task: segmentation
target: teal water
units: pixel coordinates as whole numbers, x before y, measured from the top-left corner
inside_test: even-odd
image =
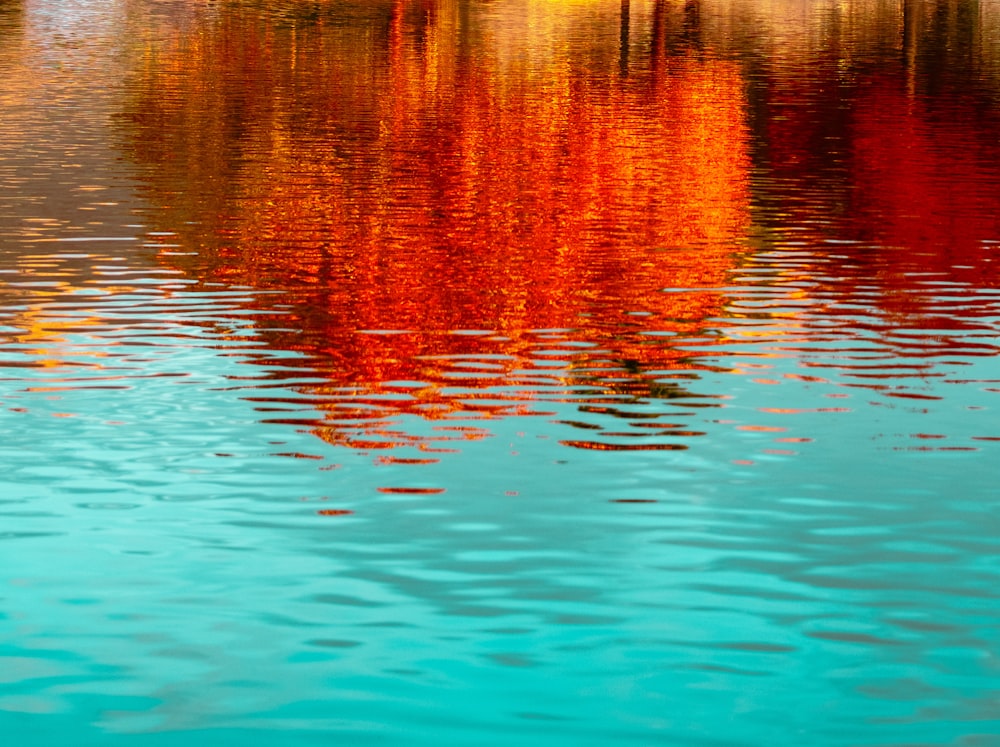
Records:
[[[686,2],[214,2],[0,0],[0,409],[5,437],[0,487],[0,735],[16,746],[221,745],[1000,745],[1000,493],[997,489],[1000,172],[995,126],[1000,98],[1000,7],[991,2],[817,3]]]

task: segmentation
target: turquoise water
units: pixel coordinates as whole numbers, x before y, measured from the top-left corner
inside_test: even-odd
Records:
[[[1000,745],[1000,522],[997,511],[1000,170],[996,143],[1000,10],[995,3],[517,2],[150,3],[143,0],[0,2],[0,405],[5,436],[0,484],[0,732],[14,745],[657,745]]]

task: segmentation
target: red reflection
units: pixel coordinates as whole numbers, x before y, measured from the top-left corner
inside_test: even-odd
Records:
[[[420,495],[439,494],[446,491],[442,488],[423,488],[401,487],[379,487],[377,492],[388,494],[405,494]]]
[[[880,280],[900,292],[887,294],[886,301],[894,311],[908,311],[906,289],[914,289],[914,272],[937,274],[941,278],[981,287],[997,287],[997,274],[991,263],[995,252],[984,240],[1000,240],[1000,143],[994,134],[1000,129],[1000,117],[980,109],[973,100],[951,99],[943,112],[932,107],[926,99],[915,99],[907,93],[903,80],[887,75],[873,75],[866,83],[855,108],[852,147],[852,207],[855,212],[859,237],[903,251],[888,252]]]
[[[203,279],[278,291],[260,298],[281,316],[258,322],[271,345],[305,353],[329,383],[315,388],[330,418],[309,424],[328,440],[373,448],[483,436],[485,430],[415,438],[385,419],[402,412],[438,419],[459,408],[488,417],[539,411],[531,402],[578,379],[614,390],[675,397],[682,387],[653,383],[642,371],[691,366],[663,334],[695,335],[725,308],[723,287],[749,223],[744,83],[735,62],[654,46],[644,59],[624,59],[616,14],[609,32],[575,44],[552,37],[578,25],[602,26],[607,3],[537,4],[527,30],[513,30],[455,0],[399,0],[366,6],[353,26],[316,20],[281,24],[224,8],[195,34],[177,33],[170,48],[150,53],[129,107],[128,148],[143,169],[149,195],[192,258],[164,251],[163,260]]]
[[[782,64],[775,67],[761,92],[769,114],[765,122],[768,174],[758,199],[768,208],[767,227],[794,246],[808,246],[839,258],[835,267],[803,267],[802,278],[818,275],[825,290],[834,274],[837,296],[873,307],[888,323],[917,330],[968,329],[974,316],[994,314],[990,307],[977,308],[973,298],[981,289],[998,287],[995,256],[1000,238],[1000,143],[995,134],[1000,128],[996,82],[988,83],[997,52],[984,42],[997,25],[996,15],[970,13],[973,3],[938,0],[905,0],[890,13],[872,14],[862,4],[845,6],[852,25],[848,36],[838,24],[818,31],[819,45],[800,40],[779,51]],[[934,352],[944,346],[976,347],[968,341],[916,336],[906,342],[908,353]],[[968,303],[941,304],[945,285],[950,296],[968,296]],[[856,317],[854,310],[828,312]],[[860,53],[880,50],[872,59]]]

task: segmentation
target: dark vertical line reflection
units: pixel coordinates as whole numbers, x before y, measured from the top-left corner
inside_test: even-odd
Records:
[[[630,0],[621,0],[620,23],[619,48],[619,65],[620,73],[623,78],[628,76],[630,35]]]

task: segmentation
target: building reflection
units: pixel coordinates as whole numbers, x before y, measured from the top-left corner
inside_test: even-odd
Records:
[[[725,307],[724,287],[750,225],[744,81],[737,63],[697,51],[697,12],[685,9],[682,32],[691,37],[666,46],[665,6],[656,3],[658,29],[648,44],[628,40],[617,3],[587,1],[519,4],[504,18],[504,5],[481,8],[455,0],[398,0],[365,5],[352,24],[332,23],[323,7],[295,6],[252,13],[223,6],[193,32],[175,34],[168,46],[144,57],[126,114],[125,147],[141,168],[158,223],[178,234],[165,251],[162,259],[203,280],[248,285],[276,293],[262,297],[284,314],[259,326],[272,345],[305,353],[329,381],[314,390],[331,398],[346,390],[352,403],[402,382],[421,382],[420,395],[391,398],[393,408],[439,418],[452,411],[519,412],[537,389],[526,386],[507,403],[490,388],[528,378],[562,388],[583,382],[613,394],[675,396],[680,385],[662,383],[663,371],[690,368],[685,351],[663,343],[665,334],[698,335]],[[350,429],[333,427],[322,432],[334,441]],[[467,371],[456,388],[456,364]]]

